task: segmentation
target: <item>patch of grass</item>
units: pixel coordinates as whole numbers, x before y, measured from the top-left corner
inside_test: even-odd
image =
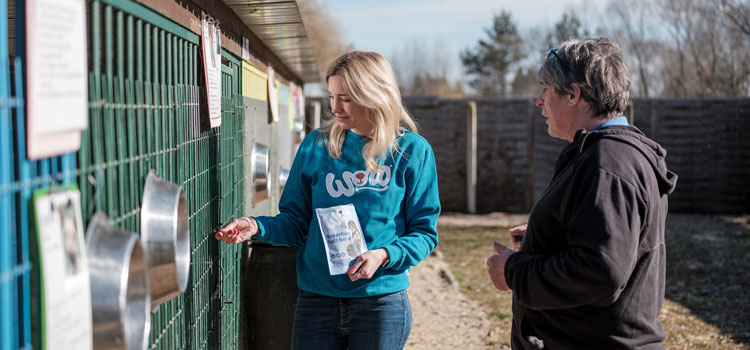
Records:
[[[490,316],[494,318],[501,319],[505,319],[512,318],[512,314],[508,314],[500,312],[495,311],[491,311],[493,312],[490,312]]]
[[[750,349],[750,216],[707,216],[670,214],[667,221],[666,233],[667,247],[667,265],[666,300],[659,317],[667,335],[664,346],[669,349]],[[494,347],[501,345],[509,346],[512,312],[511,308],[512,298],[511,293],[496,291],[487,274],[486,258],[494,253],[491,242],[496,239],[509,247],[508,227],[498,226],[481,226],[461,227],[440,225],[440,249],[461,286],[460,291],[477,303],[489,317],[494,336],[490,337],[490,344]]]

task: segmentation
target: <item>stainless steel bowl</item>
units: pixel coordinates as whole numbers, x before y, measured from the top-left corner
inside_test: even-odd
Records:
[[[304,138],[305,135],[304,120],[300,119],[296,119],[294,120],[293,129],[293,133],[295,140],[295,144],[297,144],[301,143]]]
[[[269,174],[269,147],[254,140],[251,152],[251,180],[253,192],[253,204],[257,204],[269,198],[270,179]]]
[[[143,249],[136,235],[110,226],[108,218],[104,213],[96,213],[89,223],[87,231],[87,245],[92,305],[93,339],[94,349],[145,349],[148,345],[148,336],[150,328],[150,301],[148,271]]]
[[[283,192],[288,179],[289,173],[289,169],[281,167],[279,177],[279,191],[281,195]]]
[[[187,286],[190,264],[190,237],[187,204],[185,196],[181,187],[168,181],[158,178],[154,171],[150,171],[145,182],[141,212],[141,239],[146,255],[149,271],[151,298],[151,306],[154,310],[159,305],[183,293]]]

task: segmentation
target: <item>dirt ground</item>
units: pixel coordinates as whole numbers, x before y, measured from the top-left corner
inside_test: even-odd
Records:
[[[477,304],[460,293],[457,282],[439,250],[412,269],[410,279],[411,285],[407,292],[411,302],[413,314],[413,328],[405,349],[414,350],[453,349],[471,350],[476,349],[499,349],[488,344],[497,343],[498,334],[491,331],[490,322],[485,312],[481,310]],[[499,213],[483,215],[449,214],[439,217],[439,225],[466,226],[490,225],[495,226],[515,226],[526,222],[527,215]]]
[[[665,303],[659,317],[667,335],[665,346],[671,349],[741,349],[750,350],[750,327],[747,322],[750,308],[747,302],[750,293],[750,215],[734,216],[712,216],[669,214],[666,229],[668,270]],[[526,222],[527,215],[496,213],[481,215],[446,213],[440,217],[438,226],[441,235],[446,234],[436,252],[412,269],[409,293],[413,311],[413,327],[406,348],[411,350],[444,349],[508,349],[510,310],[508,295],[496,295],[490,284],[485,289],[486,269],[480,266],[489,249],[481,245],[464,244],[464,238],[491,242],[500,231]],[[494,314],[488,304],[503,311]],[[473,300],[467,298],[467,291]]]

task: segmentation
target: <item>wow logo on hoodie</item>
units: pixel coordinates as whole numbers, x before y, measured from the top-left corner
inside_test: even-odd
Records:
[[[358,191],[365,190],[384,191],[388,189],[388,185],[391,175],[391,169],[386,166],[380,166],[376,172],[371,172],[368,170],[358,170],[354,172],[347,171],[343,171],[341,175],[341,179],[337,179],[333,173],[328,173],[325,180],[327,191],[332,198],[337,198],[343,195],[349,197]]]

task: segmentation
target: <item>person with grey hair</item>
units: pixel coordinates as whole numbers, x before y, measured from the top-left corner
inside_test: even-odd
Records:
[[[513,349],[663,349],[664,332],[657,318],[664,299],[666,254],[664,234],[668,203],[667,197],[676,187],[677,175],[666,168],[664,148],[648,138],[623,115],[629,100],[629,79],[619,46],[605,37],[583,40],[572,39],[550,50],[539,72],[542,91],[536,102],[546,120],[549,135],[571,142],[556,159],[552,180],[532,209],[527,224],[509,230],[514,250],[495,241],[493,247],[497,253],[486,260],[490,277],[497,290],[513,290],[513,317],[511,341]]]

